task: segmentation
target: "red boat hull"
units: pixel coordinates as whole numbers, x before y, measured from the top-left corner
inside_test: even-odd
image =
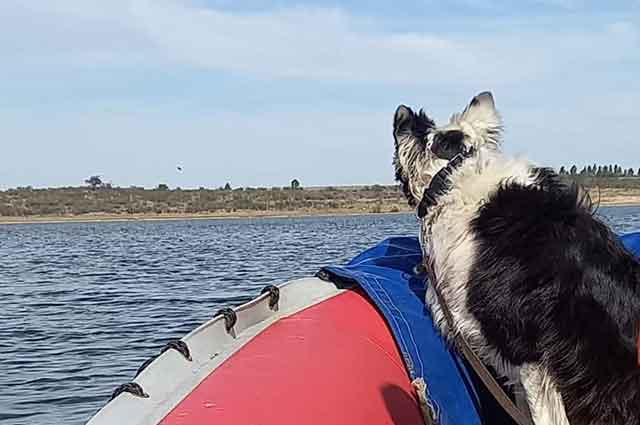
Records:
[[[402,359],[387,325],[369,301],[360,292],[348,291],[276,322],[246,344],[202,382],[161,421],[162,425],[215,424],[241,425],[358,424],[422,424],[422,417]]]

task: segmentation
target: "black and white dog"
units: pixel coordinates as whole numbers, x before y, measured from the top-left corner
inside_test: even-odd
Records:
[[[536,167],[527,161],[508,158],[500,152],[502,125],[491,94],[485,92],[475,97],[462,113],[453,115],[447,125],[439,127],[421,111],[417,114],[405,106],[398,107],[394,119],[395,159],[396,176],[410,204],[419,211],[424,254],[437,278],[439,293],[453,315],[453,330],[449,327],[438,298],[432,288],[427,291],[427,302],[441,332],[449,339],[461,334],[483,361],[512,382],[522,384],[535,425],[640,425],[640,369],[637,356],[640,316],[640,263],[626,251],[612,231],[594,216],[586,196],[575,186],[564,184],[552,170]],[[434,176],[448,166],[444,187],[434,188]]]

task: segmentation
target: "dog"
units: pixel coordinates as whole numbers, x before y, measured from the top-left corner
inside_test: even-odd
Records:
[[[476,96],[462,112],[453,115],[445,126],[439,126],[422,111],[416,112],[401,104],[395,112],[393,127],[395,146],[394,162],[396,177],[409,203],[419,213],[421,242],[425,261],[435,276],[439,297],[431,284],[427,290],[426,302],[441,333],[450,342],[461,335],[485,364],[490,366],[510,383],[522,385],[534,424],[542,425],[640,425],[640,372],[637,350],[640,326],[640,264],[623,246],[614,233],[595,216],[589,198],[577,185],[565,183],[552,169],[537,167],[527,160],[510,158],[501,152],[503,127],[491,93],[485,92]],[[446,304],[452,315],[451,327],[440,302]]]

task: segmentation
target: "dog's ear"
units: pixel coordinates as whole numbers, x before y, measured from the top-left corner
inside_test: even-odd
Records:
[[[435,127],[435,123],[426,115],[422,109],[417,113],[407,106],[401,104],[396,110],[394,117],[394,135],[397,141],[405,137],[411,136],[418,140],[423,139],[427,132]]]
[[[408,107],[404,105],[400,105],[396,110],[394,117],[394,121],[393,125],[394,131],[394,136],[398,137],[411,135],[413,128],[414,124],[415,116],[414,112]]]
[[[500,115],[496,109],[493,97],[490,92],[482,92],[473,98],[469,104],[461,114],[461,119],[469,124],[477,130],[482,131],[491,136],[498,136],[502,130],[502,123]]]

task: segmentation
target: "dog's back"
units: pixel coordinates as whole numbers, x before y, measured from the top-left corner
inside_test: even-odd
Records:
[[[540,364],[551,376],[562,398],[567,417],[572,425],[640,425],[640,372],[637,355],[637,343],[640,320],[640,264],[621,244],[615,234],[596,218],[575,187],[565,185],[551,172],[538,170],[537,185],[505,184],[497,190],[479,211],[471,227],[478,245],[469,283],[468,304],[471,311],[483,326],[483,333],[489,344],[500,348],[502,356],[513,364]]]

